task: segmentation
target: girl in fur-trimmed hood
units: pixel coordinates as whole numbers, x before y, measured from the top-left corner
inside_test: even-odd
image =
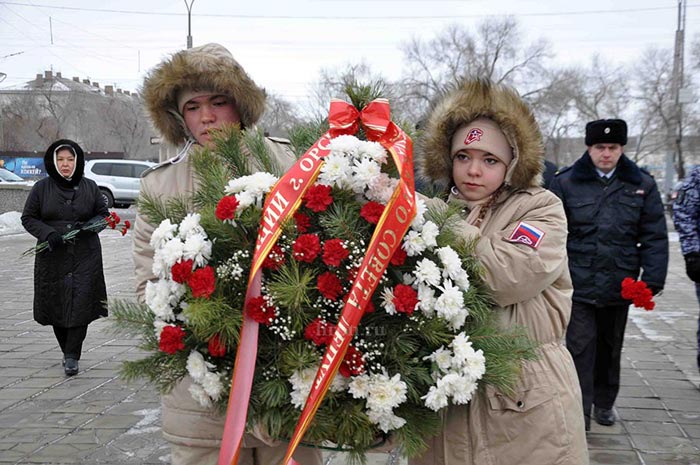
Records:
[[[416,162],[421,176],[443,187],[448,194],[448,201],[463,208],[465,219],[463,227],[464,237],[478,241],[474,252],[484,267],[484,282],[491,290],[500,326],[523,326],[531,339],[540,344],[538,360],[523,362],[519,379],[512,393],[504,393],[489,385],[482,387],[467,406],[450,406],[444,416],[443,433],[428,442],[429,449],[422,457],[409,461],[410,465],[510,465],[515,463],[527,465],[588,465],[588,456],[581,405],[581,394],[572,358],[562,342],[571,312],[572,285],[568,269],[566,249],[567,225],[562,204],[554,194],[540,187],[543,158],[542,138],[532,112],[513,89],[481,80],[462,82],[438,103],[430,115]]]

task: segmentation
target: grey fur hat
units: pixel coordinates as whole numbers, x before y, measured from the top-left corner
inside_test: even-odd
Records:
[[[181,91],[210,91],[233,97],[243,128],[254,126],[265,110],[265,91],[254,82],[226,48],[216,43],[210,43],[202,46],[180,51],[167,58],[150,71],[145,78],[141,91],[146,107],[155,127],[170,144],[177,145],[182,143],[189,137],[178,109],[177,98]]]

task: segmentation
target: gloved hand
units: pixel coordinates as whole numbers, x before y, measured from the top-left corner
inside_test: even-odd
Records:
[[[60,233],[54,231],[48,235],[47,240],[49,247],[49,251],[53,251],[61,247],[64,243],[63,239]]]
[[[686,265],[686,274],[692,281],[696,282],[700,282],[700,252],[692,252],[684,256],[685,261]]]

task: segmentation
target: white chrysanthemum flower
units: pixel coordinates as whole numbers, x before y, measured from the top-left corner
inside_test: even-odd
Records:
[[[156,254],[160,253],[160,258],[162,261],[163,265],[168,271],[178,261],[182,258],[184,249],[184,243],[178,238],[173,238],[163,244],[162,248],[156,250]]]
[[[390,287],[385,287],[382,292],[381,297],[382,302],[382,306],[388,314],[393,315],[397,314],[395,306],[393,302],[394,296],[393,291]]]
[[[177,225],[171,223],[169,219],[164,219],[159,225],[153,232],[150,239],[149,244],[155,249],[159,249],[167,241],[173,238],[174,234],[177,229]]]
[[[425,221],[425,214],[427,210],[427,204],[422,198],[416,197],[416,215],[413,220],[411,224],[411,228],[417,231],[421,231],[424,225]]]
[[[223,384],[221,381],[221,377],[218,373],[212,372],[207,372],[204,377],[202,382],[202,386],[205,392],[214,400],[218,400],[221,395],[223,391]]]
[[[442,347],[435,351],[429,356],[425,357],[437,364],[440,369],[444,372],[446,372],[452,367],[453,361],[452,352]]]
[[[370,411],[389,411],[407,400],[407,384],[401,380],[399,373],[390,378],[383,374],[373,375],[370,380],[370,388],[366,403],[367,407]]]
[[[418,301],[419,299],[418,308],[428,317],[432,317],[435,312],[435,304],[436,300],[435,295],[435,290],[429,286],[423,284],[419,284],[418,289]]]
[[[440,410],[448,405],[448,398],[444,390],[440,389],[435,386],[431,386],[428,393],[420,398],[425,400],[425,406],[435,411],[439,411]]]
[[[370,379],[368,375],[364,374],[359,376],[353,377],[349,384],[348,389],[349,393],[356,399],[361,398],[365,398],[368,396],[370,387]]]
[[[192,260],[196,266],[201,267],[205,265],[211,256],[212,246],[211,241],[207,240],[205,236],[199,234],[195,234],[188,237],[183,246],[183,255],[186,260]]]
[[[202,407],[206,408],[210,408],[212,405],[212,400],[200,384],[192,383],[188,389],[193,399],[199,403]]]
[[[444,247],[440,247],[435,251],[440,259],[443,266],[443,276],[455,280],[456,276],[463,272],[461,259],[455,250],[448,246]]]
[[[189,374],[195,382],[202,384],[205,376],[208,373],[210,368],[214,368],[214,365],[206,361],[201,353],[195,350],[192,350],[189,355],[186,363],[186,367]]]
[[[421,233],[424,242],[427,247],[432,248],[437,246],[437,237],[440,233],[438,226],[434,222],[430,221],[426,221],[423,226]]]
[[[175,319],[175,317],[171,303],[171,294],[169,280],[159,280],[157,281],[149,281],[146,283],[145,294],[145,301],[147,305],[158,319],[165,321],[171,321]]]
[[[178,237],[184,240],[194,234],[201,235],[205,235],[204,228],[201,226],[200,221],[201,218],[199,213],[188,213],[185,217],[181,222],[179,226]]]
[[[366,188],[380,173],[380,166],[374,161],[368,158],[363,158],[354,162],[353,171],[354,176],[353,176],[351,181],[353,192],[362,193]]]
[[[439,286],[441,279],[441,274],[440,269],[435,262],[427,258],[423,258],[417,263],[413,273],[419,283],[421,283],[433,286]]]
[[[398,180],[392,178],[386,173],[381,173],[368,184],[368,189],[365,193],[365,197],[370,200],[376,201],[383,204],[387,204],[391,197],[398,182]]]
[[[339,188],[348,188],[350,185],[352,170],[351,162],[349,158],[341,154],[332,153],[327,156],[318,176],[317,183],[331,186],[335,186]]]
[[[474,350],[468,336],[463,331],[454,337],[450,345],[455,355],[455,359],[459,361],[465,361],[474,354]]]
[[[448,396],[453,396],[458,388],[459,386],[459,380],[461,377],[458,373],[452,372],[448,372],[443,377],[438,380],[437,385],[438,389],[442,390]]]
[[[393,430],[400,428],[406,423],[405,419],[396,415],[392,412],[368,410],[367,414],[370,421],[378,425],[379,428],[386,433]]]
[[[452,395],[453,403],[458,404],[467,404],[471,399],[473,394],[477,387],[476,381],[464,376],[459,376],[452,381]]]
[[[266,194],[271,191],[272,187],[279,181],[277,177],[267,172],[258,172],[246,177],[248,178],[248,182],[246,190],[256,197],[256,203],[260,205]]]
[[[486,371],[485,363],[486,361],[482,350],[480,349],[474,352],[467,358],[466,362],[463,367],[463,372],[466,376],[475,381],[482,378]]]
[[[454,286],[450,280],[445,280],[441,289],[443,293],[437,297],[435,304],[435,309],[438,315],[444,319],[450,321],[456,315],[458,315],[464,312],[464,297],[462,291],[458,288]]]
[[[255,204],[256,200],[255,196],[250,193],[246,191],[240,193],[235,196],[239,203],[239,205],[236,212],[239,212]]]
[[[361,148],[361,152],[373,160],[381,165],[387,162],[387,151],[380,143],[371,141],[362,141],[363,143]]]
[[[416,231],[410,230],[404,237],[403,243],[402,247],[408,256],[417,256],[423,253],[426,248],[426,244],[423,238],[420,233]]]
[[[468,317],[468,312],[463,307],[449,317],[448,320],[452,329],[457,330],[463,327],[466,321],[467,315]]]
[[[343,392],[347,390],[349,385],[350,380],[342,376],[334,376],[328,389],[332,392]]]
[[[341,135],[332,139],[328,145],[329,150],[334,153],[343,154],[347,154],[353,156],[359,153],[361,145],[361,141],[354,136],[348,135]]]
[[[294,406],[300,409],[302,409],[305,404],[316,374],[318,367],[310,367],[300,371],[298,370],[293,373],[289,379],[289,381],[292,386],[291,399]]]
[[[459,273],[453,278],[455,283],[461,290],[465,292],[469,290],[470,286],[470,282],[468,274],[463,268],[460,273]]]

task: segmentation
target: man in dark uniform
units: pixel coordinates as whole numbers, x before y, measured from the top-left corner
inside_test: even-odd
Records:
[[[590,121],[586,126],[585,142],[588,149],[572,166],[559,170],[549,188],[562,199],[567,215],[569,233],[567,245],[570,270],[574,287],[572,314],[566,337],[567,346],[574,359],[582,392],[586,429],[590,429],[591,406],[595,403],[594,416],[599,425],[613,425],[616,419],[612,409],[619,390],[621,350],[630,302],[621,298],[621,283],[624,278],[643,279],[655,295],[663,289],[668,267],[668,236],[662,201],[653,177],[624,155],[623,148],[627,141],[627,124],[619,119]]]

